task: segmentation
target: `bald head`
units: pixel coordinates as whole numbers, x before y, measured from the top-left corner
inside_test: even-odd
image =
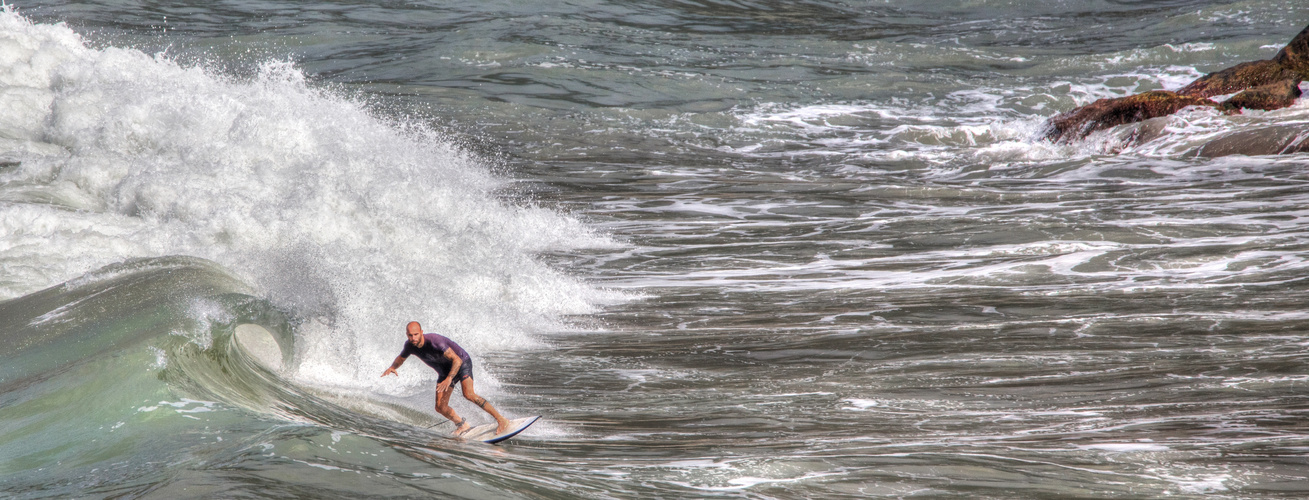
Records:
[[[408,338],[409,342],[418,347],[422,347],[424,343],[423,331],[421,325],[416,321],[412,321],[407,324],[406,331],[406,335]]]

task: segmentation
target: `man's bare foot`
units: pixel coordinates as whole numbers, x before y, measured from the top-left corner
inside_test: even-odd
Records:
[[[465,422],[460,425],[454,430],[452,434],[457,437],[461,437],[472,429],[472,425],[469,425]]]
[[[510,423],[507,419],[503,419],[496,422],[498,423],[496,433],[498,435],[506,433],[510,428]]]

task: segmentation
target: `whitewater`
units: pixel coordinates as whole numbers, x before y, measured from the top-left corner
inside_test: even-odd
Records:
[[[1248,148],[1306,136],[1309,103],[1231,116],[1200,108],[1060,145],[1039,138],[1048,117],[1101,98],[1179,87],[1205,73],[1271,55],[1309,23],[1309,8],[1296,2],[1185,2],[1054,4],[1043,2],[744,2],[528,4],[230,2],[148,6],[105,0],[17,2],[0,12],[0,495],[7,498],[332,498],[441,496],[463,498],[1298,498],[1308,490],[1309,264],[1309,156]],[[454,339],[473,355],[478,391],[510,417],[545,415],[531,430],[499,447],[456,441],[432,406],[433,372],[413,361],[384,379],[411,319]],[[479,424],[486,415],[458,400],[455,408]]]

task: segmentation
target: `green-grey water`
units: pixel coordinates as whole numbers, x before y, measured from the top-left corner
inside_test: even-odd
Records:
[[[1300,498],[1309,490],[1308,314],[1309,182],[1304,154],[1263,154],[1261,139],[1303,136],[1309,105],[1230,116],[1195,108],[1155,122],[1142,141],[1116,129],[1064,146],[1039,140],[1044,119],[1095,99],[1178,87],[1207,72],[1272,55],[1309,23],[1309,8],[1297,2],[484,2],[206,2],[162,3],[21,1],[0,15],[0,446],[0,496],[16,498],[345,498],[378,497],[537,498]],[[378,377],[399,351],[410,319],[458,341],[474,355],[477,390],[510,416],[545,415],[531,430],[500,447],[456,441],[432,407],[433,372],[411,360],[396,377]],[[278,347],[262,350],[233,332],[259,324]],[[478,423],[488,418],[456,396],[456,409]]]

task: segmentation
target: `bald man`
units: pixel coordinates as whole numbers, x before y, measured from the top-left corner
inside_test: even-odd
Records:
[[[510,429],[510,424],[491,404],[474,392],[472,373],[472,362],[467,352],[450,339],[438,334],[424,334],[421,326],[417,321],[409,322],[406,329],[407,340],[401,353],[381,376],[398,375],[395,370],[403,364],[410,355],[418,355],[419,359],[437,371],[438,377],[435,400],[435,410],[456,424],[455,435],[459,436],[471,429],[466,420],[460,417],[448,403],[453,390],[452,384],[456,381],[461,382],[462,392],[465,398],[491,415],[497,422],[497,434],[502,434]]]

